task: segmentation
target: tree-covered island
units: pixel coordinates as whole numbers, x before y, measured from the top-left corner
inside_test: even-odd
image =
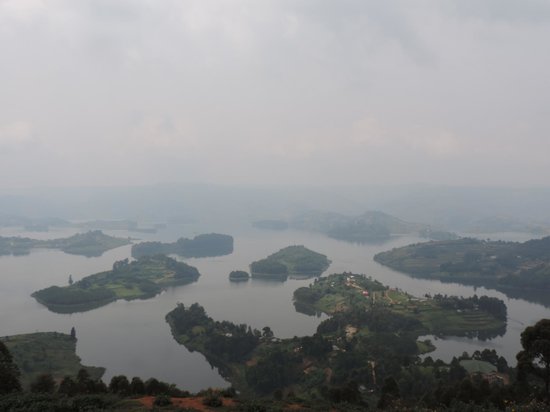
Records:
[[[186,284],[196,281],[200,275],[196,268],[163,255],[156,255],[143,257],[131,262],[127,259],[115,262],[112,270],[98,273],[86,277],[79,281],[65,287],[53,286],[32,293],[34,298],[53,312],[64,313],[82,312],[103,306],[118,299],[130,300],[151,298],[167,287]]]
[[[229,235],[213,233],[196,235],[193,239],[181,238],[172,243],[152,242],[144,242],[136,244],[132,246],[132,256],[136,258],[158,254],[163,254],[167,255],[172,254],[178,255],[184,257],[210,257],[227,255],[233,253],[233,237]]]
[[[251,272],[253,278],[270,278],[286,280],[290,274],[292,276],[306,277],[319,276],[330,266],[330,260],[324,255],[313,251],[301,245],[299,246],[288,246],[271,255],[266,258],[253,262],[250,266]]]
[[[249,273],[245,271],[240,270],[236,270],[229,273],[229,280],[235,282],[248,281],[250,277]]]
[[[397,289],[392,289],[366,276],[348,273],[343,273],[317,279],[308,287],[301,287],[294,292],[294,303],[297,310],[307,314],[315,314],[321,312],[331,315],[357,310],[375,313],[382,309],[390,313],[401,316],[417,323],[419,334],[474,336],[482,338],[492,338],[506,331],[507,309],[502,300],[485,296],[466,298],[438,295],[418,298]]]
[[[550,237],[520,242],[491,241],[466,238],[456,240],[420,243],[398,248],[375,255],[375,261],[413,276],[451,282],[494,288],[503,292],[512,297],[519,297],[550,305]]]
[[[59,249],[66,253],[86,256],[91,257],[101,256],[106,251],[131,243],[130,239],[115,237],[107,235],[100,231],[96,230],[77,234],[66,238],[62,238],[46,240],[41,240],[19,237],[0,237],[0,255],[24,255],[29,253],[33,249],[41,248],[54,249]]]

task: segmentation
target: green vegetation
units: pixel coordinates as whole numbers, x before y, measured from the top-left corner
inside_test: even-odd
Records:
[[[30,253],[31,249],[40,248],[60,249],[66,253],[72,254],[83,255],[89,257],[100,256],[106,251],[131,243],[129,239],[113,237],[105,234],[100,231],[90,231],[86,233],[76,234],[67,238],[63,238],[47,240],[39,240],[27,238],[15,237],[0,237],[0,255],[21,255]]]
[[[464,406],[459,402],[483,402],[482,395],[489,406],[503,401],[504,395],[489,397],[499,387],[486,384],[487,372],[480,370],[470,377],[460,362],[467,360],[466,365],[484,365],[489,372],[497,370],[503,380],[509,379],[507,362],[494,351],[476,352],[471,358],[466,354],[447,365],[440,360],[434,361],[429,357],[420,361],[419,343],[429,347],[430,342],[417,342],[419,330],[424,327],[419,320],[392,311],[385,306],[376,306],[368,310],[355,306],[341,309],[320,324],[316,334],[300,338],[277,339],[267,326],[262,332],[243,325],[236,325],[226,321],[218,322],[208,317],[203,308],[196,303],[187,308],[180,304],[166,316],[175,339],[190,350],[202,353],[212,365],[218,367],[223,376],[241,393],[241,397],[272,396],[278,399],[285,398],[314,410],[331,409],[341,411],[365,410],[370,406],[387,407],[398,404],[404,410],[421,405],[432,410],[440,410],[458,402],[458,410]],[[458,390],[460,385],[469,387],[467,394]],[[380,287],[378,283],[365,279],[371,286]]]
[[[435,230],[428,225],[416,223],[407,222],[390,215],[377,211],[369,211],[359,216],[347,216],[335,213],[313,211],[296,216],[291,223],[292,227],[302,230],[318,232],[328,235],[330,237],[347,241],[360,243],[379,242],[385,241],[389,239],[393,236],[412,234],[432,239],[448,239],[457,238],[454,234],[447,232]]]
[[[252,277],[275,278],[285,280],[289,275],[304,276],[310,277],[314,276],[318,276],[326,270],[330,264],[330,260],[324,255],[310,250],[303,246],[289,246],[261,260],[253,262],[250,266]]]
[[[80,358],[76,354],[76,340],[69,335],[56,332],[45,332],[8,336],[0,339],[12,354],[14,361],[21,373],[20,379],[23,388],[29,388],[31,383],[41,375],[49,374],[57,381],[61,381],[66,375],[76,378],[78,371],[84,368],[93,379],[100,379],[105,370],[104,368],[83,366],[80,362]]]
[[[245,271],[237,270],[236,271],[232,271],[229,275],[229,279],[232,281],[237,281],[235,282],[242,281],[248,281],[250,277],[249,273]]]
[[[130,263],[127,259],[115,262],[112,270],[88,276],[77,282],[65,287],[53,286],[35,292],[32,296],[51,310],[60,313],[70,313],[90,310],[107,304],[118,299],[130,300],[135,299],[145,299],[153,297],[167,287],[190,283],[197,280],[200,275],[196,268],[162,255],[158,255],[150,257],[143,257]]]
[[[181,238],[173,243],[149,242],[143,242],[132,246],[132,256],[136,258],[158,254],[175,254],[184,257],[206,257],[227,255],[233,253],[233,237],[228,235],[212,233],[198,235],[191,239]]]
[[[348,273],[343,273],[317,279],[310,286],[297,289],[294,293],[295,306],[298,311],[310,314],[322,312],[332,315],[341,312],[360,309],[367,312],[383,308],[389,313],[413,320],[418,323],[418,334],[426,333],[444,335],[476,336],[482,338],[494,337],[505,332],[507,311],[503,301],[485,296],[468,298],[451,297],[439,295],[417,298],[399,290],[387,288],[379,282],[365,276]]]
[[[433,242],[414,244],[378,254],[374,257],[376,261],[397,270],[408,273],[413,276],[494,288],[504,292],[513,297],[523,297],[527,299],[539,301],[550,305],[550,236],[542,239],[531,240],[523,243],[496,241],[487,241],[467,238],[458,240]]]

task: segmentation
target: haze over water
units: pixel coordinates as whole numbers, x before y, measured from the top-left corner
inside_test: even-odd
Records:
[[[3,335],[55,330],[66,333],[75,325],[78,339],[77,352],[84,364],[108,367],[104,379],[120,374],[129,376],[152,377],[174,383],[183,388],[193,391],[210,387],[226,386],[225,382],[199,353],[190,353],[173,339],[164,317],[179,302],[188,305],[197,302],[204,306],[208,314],[215,319],[248,324],[255,328],[270,326],[278,338],[311,335],[325,316],[318,318],[296,312],[292,303],[292,294],[295,289],[309,284],[312,280],[289,280],[285,282],[254,280],[244,283],[231,283],[228,279],[229,271],[237,269],[247,270],[250,263],[289,245],[300,244],[327,255],[333,262],[325,274],[347,271],[367,274],[391,287],[397,287],[416,296],[439,293],[451,295],[472,296],[473,294],[495,296],[506,301],[509,319],[505,336],[486,341],[458,338],[434,341],[438,349],[429,356],[446,360],[465,351],[471,352],[486,347],[493,348],[515,365],[515,354],[520,350],[519,335],[526,326],[545,316],[550,316],[550,310],[540,305],[508,298],[496,291],[412,278],[382,266],[371,259],[377,252],[423,240],[415,237],[402,237],[379,245],[361,245],[335,240],[322,235],[295,231],[263,231],[245,227],[234,233],[235,245],[233,254],[221,257],[186,259],[187,263],[197,267],[201,273],[198,282],[170,289],[149,300],[118,301],[92,311],[67,315],[52,313],[29,296],[34,291],[54,284],[61,285],[67,284],[69,273],[76,280],[93,273],[111,268],[114,261],[130,257],[130,246],[120,247],[96,258],[87,258],[50,250],[37,250],[26,256],[0,256],[0,322]],[[187,225],[169,228],[156,234],[142,235],[150,239],[173,241],[180,236],[192,236],[200,227]],[[72,231],[55,231],[42,236],[55,237],[69,235]],[[136,236],[122,231],[110,231],[113,236]],[[3,229],[2,235],[14,234],[13,230]]]

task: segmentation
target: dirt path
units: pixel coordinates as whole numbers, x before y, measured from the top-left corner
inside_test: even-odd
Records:
[[[204,398],[202,397],[189,397],[187,398],[171,398],[173,405],[183,408],[190,408],[205,412],[216,410],[218,408],[212,408],[205,406],[202,402]],[[152,408],[155,397],[151,396],[141,398],[137,399],[141,404],[149,408]],[[221,398],[223,402],[224,407],[234,406],[236,402],[232,399],[226,398]]]

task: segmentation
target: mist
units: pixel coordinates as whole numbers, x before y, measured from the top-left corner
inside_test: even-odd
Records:
[[[546,41],[550,36],[550,5],[543,1],[424,1],[413,4],[406,1],[164,1],[81,1],[1,0],[0,5],[0,82],[0,189],[194,184],[271,186],[294,184],[324,186],[358,185],[545,186],[550,172],[548,127],[550,85],[546,80],[550,57]]]

